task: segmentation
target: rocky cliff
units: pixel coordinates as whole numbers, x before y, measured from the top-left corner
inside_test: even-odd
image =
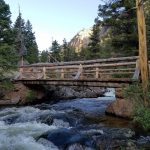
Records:
[[[76,53],[80,52],[82,48],[87,48],[87,47],[90,42],[90,37],[93,31],[92,32],[92,28],[87,28],[89,29],[83,29],[76,34],[71,40],[69,43],[69,46],[73,47],[74,49],[75,47]],[[104,44],[103,43],[109,38],[108,32],[110,28],[111,27],[104,26],[102,27],[100,27],[99,32],[100,43]]]
[[[92,33],[92,28],[88,28],[90,29],[83,29],[76,34],[71,40],[69,44],[71,47],[75,48],[75,49],[77,53],[80,52],[81,48],[86,48],[88,45],[90,41],[90,37]]]

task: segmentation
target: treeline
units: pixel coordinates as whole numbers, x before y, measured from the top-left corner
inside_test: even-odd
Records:
[[[10,9],[8,4],[6,4],[4,0],[0,0],[0,78],[2,78],[4,74],[5,73],[10,69],[11,69],[16,66],[19,62],[19,56],[24,55],[25,59],[26,57],[27,62],[32,63],[38,62],[38,48],[35,37],[34,33],[32,30],[32,25],[28,19],[26,22],[25,22],[20,13],[16,20],[14,24],[12,26],[11,18],[11,14]],[[22,49],[24,50],[24,54],[20,54]]]
[[[138,37],[137,26],[136,7],[136,0],[107,0],[98,6],[98,13],[93,26],[92,30],[93,30],[88,47],[81,48],[81,50],[76,53],[75,47],[71,47],[69,43],[64,39],[61,45],[55,40],[52,43],[50,48],[39,53],[34,33],[32,29],[32,25],[29,20],[25,21],[20,13],[16,20],[12,26],[11,19],[11,14],[10,10],[9,5],[6,4],[4,0],[0,0],[0,64],[4,69],[8,68],[14,64],[19,61],[16,60],[21,52],[24,57],[28,63],[47,62],[65,61],[82,60],[101,58],[117,57],[124,56],[129,56],[138,55]],[[150,53],[150,7],[150,0],[145,0],[144,2],[146,18],[147,37],[148,49],[148,53]],[[18,44],[21,37],[20,31],[22,35],[22,41],[25,47]],[[24,50],[22,53],[20,49]]]

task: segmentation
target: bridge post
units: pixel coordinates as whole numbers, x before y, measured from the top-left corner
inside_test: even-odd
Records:
[[[99,68],[96,68],[96,73],[95,78],[98,79],[99,77]]]
[[[43,67],[43,79],[46,79],[46,69],[47,68]]]
[[[80,79],[83,79],[83,67],[81,63],[79,67],[80,73]]]
[[[19,73],[20,73],[19,77],[21,80],[23,73],[23,68],[19,68]]]
[[[64,79],[64,69],[61,69],[61,79]]]
[[[148,62],[147,51],[146,36],[146,32],[145,21],[144,14],[143,1],[141,0],[136,0],[137,16],[138,29],[139,41],[139,53],[140,69],[141,76],[143,91],[145,96],[144,101],[145,106],[149,105],[148,104],[148,101],[146,97],[148,88]]]

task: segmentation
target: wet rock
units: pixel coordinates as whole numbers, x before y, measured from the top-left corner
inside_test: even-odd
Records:
[[[74,127],[81,124],[82,123],[84,119],[84,115],[83,112],[79,111],[80,110],[76,110],[72,109],[74,110],[72,110],[67,111],[66,109],[65,113],[58,113],[54,115],[53,114],[53,118],[57,121],[58,120],[63,120],[63,122],[68,123],[70,123],[66,126],[67,128],[69,124],[70,126]]]
[[[139,150],[134,142],[135,141],[129,140],[121,140],[113,139],[103,138],[103,141],[102,139],[97,141],[97,149],[102,150]]]
[[[59,148],[51,142],[43,138],[40,138],[37,142],[43,145],[47,148],[49,148],[51,150],[51,149],[54,150],[59,150]]]
[[[44,138],[54,143],[56,146],[61,147],[65,147],[75,143],[79,143],[83,145],[88,145],[86,146],[90,145],[88,137],[85,136],[81,134],[77,131],[73,129],[59,128],[61,129],[54,130],[49,132],[44,135],[40,136],[40,138]]]
[[[66,149],[69,150],[95,150],[89,147],[86,147],[78,143],[76,143],[71,145]]]
[[[119,117],[128,118],[132,118],[133,114],[133,103],[130,101],[123,99],[116,99],[118,100],[114,101],[107,107],[106,112],[107,114],[111,114]]]
[[[36,120],[39,121],[42,123],[44,123],[50,125],[53,123],[53,118],[49,115],[44,116],[46,115],[44,115],[40,115],[42,116],[38,116],[40,117]]]
[[[142,136],[137,140],[137,144],[142,150],[142,148],[148,150],[146,149],[150,149],[150,136],[145,136],[147,137]]]
[[[138,149],[135,143],[133,142],[135,141],[128,141],[127,143],[126,150],[138,150]]]
[[[106,135],[112,138],[113,139],[127,139],[132,138],[135,134],[135,132],[130,129],[126,128],[106,128],[102,129],[104,130],[104,135]]]

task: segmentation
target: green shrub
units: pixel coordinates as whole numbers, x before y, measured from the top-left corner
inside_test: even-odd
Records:
[[[150,130],[150,108],[140,107],[138,107],[135,112],[134,119],[134,121],[139,123],[143,128],[143,129],[147,131],[148,130]]]
[[[129,87],[124,88],[123,95],[125,98],[131,100],[138,108],[139,104],[140,106],[144,106],[144,98],[146,97],[147,100],[150,100],[150,83],[148,86],[148,90],[147,95],[144,94],[142,88],[141,84],[140,83],[136,83],[134,84],[127,86]]]
[[[26,99],[29,101],[32,101],[36,99],[36,95],[34,91],[30,90],[28,90],[26,95]]]
[[[1,89],[6,90],[9,91],[7,90],[12,90],[14,87],[13,83],[9,80],[2,80],[0,83],[0,89],[3,90]]]
[[[147,100],[150,100],[150,87],[148,84],[148,90],[147,94],[148,95],[144,95],[141,84],[139,83],[135,83],[137,84],[133,84],[125,88],[123,93],[125,98],[131,101],[134,105],[134,116],[133,121],[138,123],[142,126],[145,131],[150,130],[150,109],[149,107],[145,107],[144,104],[144,97],[146,96]]]

